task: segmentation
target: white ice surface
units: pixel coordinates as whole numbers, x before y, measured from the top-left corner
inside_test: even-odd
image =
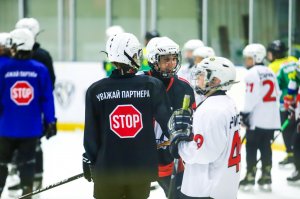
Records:
[[[47,141],[43,139],[43,143],[42,145],[44,152],[44,186],[52,184],[80,173],[82,172],[81,156],[83,151],[83,133],[79,131],[70,133],[63,132],[59,132],[58,135]],[[245,193],[239,190],[238,197],[240,199],[300,199],[300,182],[296,185],[289,185],[286,180],[286,177],[292,173],[294,167],[284,168],[280,168],[277,163],[284,158],[285,153],[276,151],[273,152],[273,164],[272,177],[273,181],[271,193],[266,193],[260,190],[256,185],[253,191]],[[88,182],[83,178],[77,180],[39,194],[39,199],[93,199],[92,195],[93,189],[93,184]],[[159,188],[151,192],[149,199],[166,199],[161,188]],[[244,177],[245,169],[245,146],[242,146],[242,177]],[[5,188],[2,199],[12,199],[7,196],[7,191]],[[260,172],[257,173],[257,179],[260,175]]]

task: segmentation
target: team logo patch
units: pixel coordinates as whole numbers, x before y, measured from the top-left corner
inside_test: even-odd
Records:
[[[143,127],[142,118],[142,114],[132,105],[118,105],[111,113],[109,116],[110,124],[110,128],[115,134],[121,138],[134,138],[141,131]]]
[[[16,104],[21,106],[25,105],[29,105],[30,103],[34,98],[34,89],[30,84],[29,82],[25,81],[18,81],[11,87],[10,92],[10,96],[11,100],[15,102]]]

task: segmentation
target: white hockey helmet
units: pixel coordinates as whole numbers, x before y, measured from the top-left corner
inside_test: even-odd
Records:
[[[21,19],[16,23],[15,27],[16,29],[21,28],[25,28],[29,29],[32,33],[35,38],[40,32],[40,26],[38,21],[34,18],[23,18]]]
[[[179,47],[179,45],[169,38],[167,37],[155,37],[149,41],[146,47],[148,62],[149,62],[151,67],[162,75],[162,77],[166,77],[167,78],[175,75],[179,69],[180,67],[181,55]],[[160,57],[164,55],[176,55],[177,57],[177,63],[175,67],[172,69],[173,70],[168,72],[160,71],[159,60],[160,62]],[[158,68],[157,70],[155,67],[156,65]]]
[[[11,46],[11,37],[10,33],[2,32],[0,34],[0,46],[3,46],[5,48],[10,48]]]
[[[210,57],[215,56],[215,52],[214,52],[213,48],[205,46],[201,46],[203,47],[200,47],[196,49],[193,51],[193,55],[194,57],[197,56],[204,58],[206,58]]]
[[[254,44],[250,44],[246,46],[243,50],[243,56],[246,57],[251,57],[255,63],[262,63],[264,59],[266,56],[266,49],[263,45],[255,43]]]
[[[198,48],[201,47],[205,46],[203,42],[201,40],[197,39],[193,39],[188,41],[184,44],[183,50],[185,51],[189,51],[187,50],[193,51]]]
[[[108,59],[110,62],[114,62],[121,63],[125,64],[136,69],[139,69],[142,55],[142,50],[141,45],[136,36],[130,33],[121,33],[114,35],[109,38],[106,44],[106,51],[108,54]]]
[[[21,50],[26,51],[31,51],[33,47],[34,43],[34,37],[32,33],[32,32],[25,28],[18,28],[20,29],[16,29],[11,32],[10,31],[11,39],[11,43],[13,47],[14,45],[17,51]]]
[[[227,91],[231,88],[232,84],[237,83],[236,81],[235,83],[236,75],[236,70],[234,64],[229,60],[223,57],[208,57],[210,58],[206,58],[196,65],[192,74],[192,80],[193,80],[192,84],[196,92],[200,94],[206,94],[212,89]],[[216,86],[210,86],[209,84],[214,78],[218,78],[220,80],[220,84]],[[199,87],[198,80],[198,79],[200,75],[204,76],[204,87]]]
[[[121,33],[124,33],[124,30],[121,26],[117,25],[113,25],[115,26],[111,26],[106,29],[106,37],[109,38],[114,35]]]

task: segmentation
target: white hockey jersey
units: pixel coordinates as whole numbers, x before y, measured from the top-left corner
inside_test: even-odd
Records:
[[[243,112],[250,112],[250,129],[255,129],[255,127],[266,129],[280,129],[281,122],[280,119],[279,100],[280,96],[280,92],[276,76],[267,66],[257,65],[248,70],[246,76],[245,75],[246,91]]]
[[[193,125],[194,141],[190,142],[183,142],[179,143],[179,153],[185,164],[185,168],[181,191],[184,194],[190,197],[211,197],[215,199],[236,199],[239,183],[241,164],[240,166],[241,158],[240,154],[241,142],[239,132],[240,126],[239,113],[232,99],[226,95],[209,96],[199,107],[195,112],[193,118]]]
[[[178,77],[180,77],[186,80],[191,83],[191,77],[193,69],[193,67],[189,68],[189,64],[184,64],[184,66],[183,64],[177,73]]]

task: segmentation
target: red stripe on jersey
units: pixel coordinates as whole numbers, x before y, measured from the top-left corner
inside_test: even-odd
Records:
[[[170,176],[172,175],[173,165],[174,167],[174,162],[171,163],[167,165],[159,165],[158,170],[159,170],[158,175],[159,173],[159,177],[163,177]]]
[[[196,110],[197,107],[196,102],[194,102],[191,107],[192,107],[193,110]]]
[[[166,90],[168,92],[172,85],[174,81],[174,77],[173,76],[170,80],[169,84]]]
[[[178,77],[178,79],[185,82],[190,85],[190,82],[187,80],[181,77]]]

